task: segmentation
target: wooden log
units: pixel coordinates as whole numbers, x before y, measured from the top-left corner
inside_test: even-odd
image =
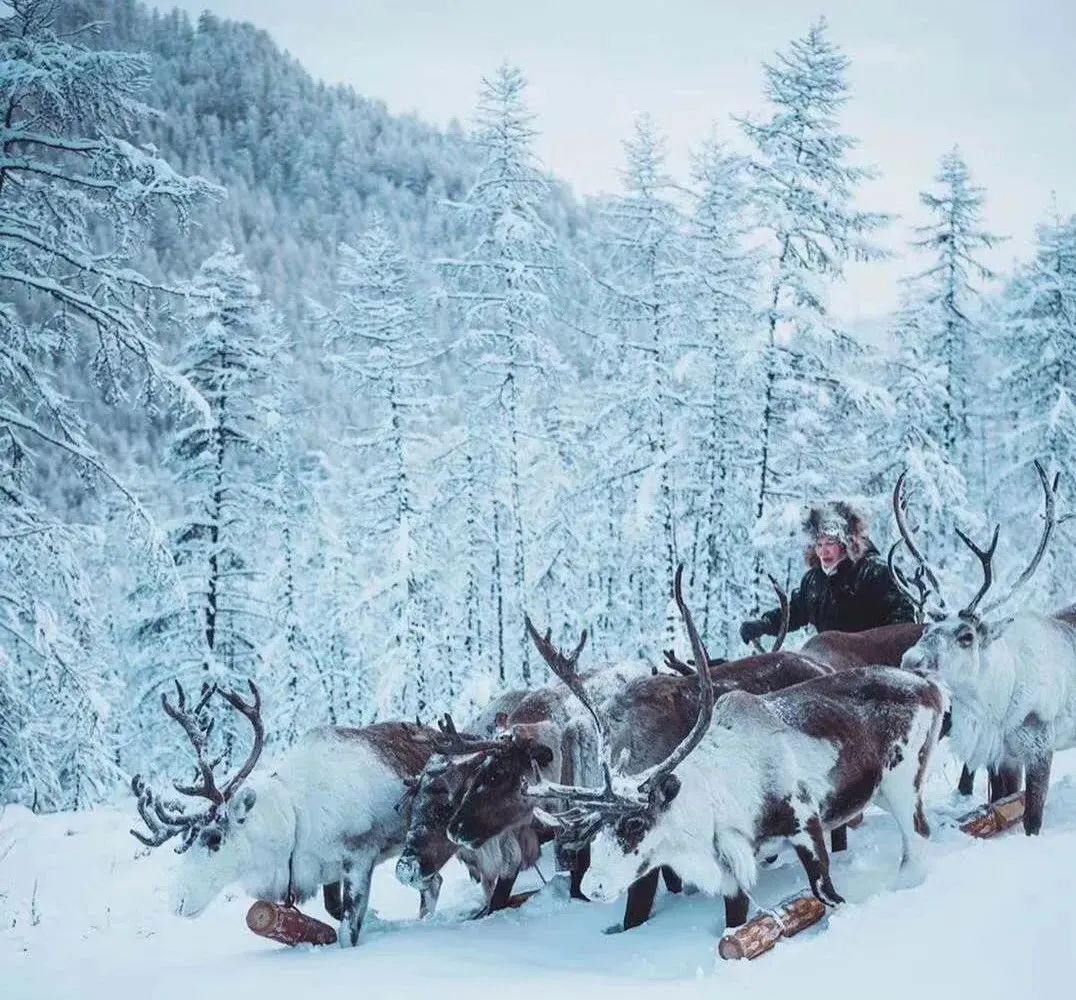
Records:
[[[259,900],[252,904],[245,918],[249,929],[260,936],[291,946],[302,944],[329,945],[337,943],[337,934],[333,927],[303,913],[296,908],[272,902]]]
[[[780,917],[780,922],[768,913],[762,914],[738,928],[727,931],[718,943],[718,954],[724,960],[753,959],[770,950],[783,937],[790,937],[819,922],[825,914],[826,906],[812,894],[803,894],[786,900],[774,909]]]
[[[979,838],[988,838],[1011,828],[1022,820],[1025,806],[1023,791],[982,806],[963,816],[959,821],[959,827],[966,834]]]

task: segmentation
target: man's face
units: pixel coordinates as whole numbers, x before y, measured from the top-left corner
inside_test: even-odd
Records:
[[[844,545],[835,537],[831,535],[820,535],[816,543],[815,550],[822,567],[827,572],[841,562],[847,556],[847,551]]]

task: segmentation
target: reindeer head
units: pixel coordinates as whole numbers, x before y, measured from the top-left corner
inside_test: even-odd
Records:
[[[253,699],[249,704],[235,692],[225,692],[206,686],[197,705],[188,712],[185,693],[177,680],[175,706],[162,694],[162,705],[166,714],[181,726],[195,750],[198,781],[192,785],[174,784],[176,791],[187,798],[208,800],[208,808],[188,813],[176,800],[162,800],[139,775],[131,781],[140,814],[150,835],[131,829],[131,833],[142,843],[155,848],[179,834],[183,837],[175,851],[185,855],[173,891],[175,911],[183,916],[197,916],[225,885],[240,878],[249,866],[255,849],[246,827],[257,799],[255,789],[242,787],[260,757],[264,744],[260,694],[253,683],[249,683]],[[214,721],[206,712],[215,693],[249,721],[253,730],[253,744],[247,760],[221,790],[216,783],[214,768],[221,760],[207,758]]]
[[[894,510],[902,541],[917,561],[918,599],[911,593],[906,580],[898,571],[894,571],[894,579],[930,620],[919,642],[904,655],[901,666],[919,672],[937,673],[951,683],[976,683],[983,674],[985,653],[1013,622],[1013,615],[996,614],[1034,574],[1046,550],[1056,523],[1055,509],[1058,477],[1051,484],[1041,464],[1036,461],[1035,466],[1045,496],[1044,525],[1038,546],[1027,567],[1003,595],[981,605],[994,582],[993,559],[999,538],[1000,526],[995,527],[989,544],[983,549],[957,528],[958,537],[975,555],[982,569],[983,579],[978,591],[964,607],[956,611],[949,609],[934,571],[926,561],[908,528],[905,518],[904,475],[898,480],[893,499]],[[936,602],[933,608],[925,608],[931,589]]]
[[[456,852],[458,846],[449,839],[447,831],[448,825],[457,807],[460,794],[482,761],[481,754],[469,750],[461,760],[442,753],[432,756],[415,782],[411,807],[410,821],[403,848],[395,868],[397,879],[404,884],[418,889],[427,884]]]
[[[690,641],[695,661],[700,694],[698,714],[690,732],[665,760],[639,775],[614,777],[607,751],[609,741],[606,723],[591,701],[574,667],[574,658],[568,662],[562,657],[547,657],[547,661],[587,708],[597,728],[603,761],[604,789],[593,789],[544,783],[527,790],[530,796],[567,800],[573,807],[555,818],[565,828],[564,841],[569,845],[590,843],[591,860],[582,891],[599,899],[611,899],[652,868],[660,864],[671,829],[668,817],[682,785],[674,771],[704,739],[713,714],[714,692],[707,655],[682,594],[682,565],[676,572],[674,592]]]
[[[533,726],[516,726],[504,737],[483,748],[472,774],[461,790],[455,811],[448,825],[447,834],[453,843],[476,850],[493,837],[530,823],[533,817],[534,804],[523,792],[538,770],[549,767],[556,756],[540,723]]]

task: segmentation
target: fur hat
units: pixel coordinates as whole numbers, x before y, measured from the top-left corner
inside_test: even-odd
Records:
[[[844,501],[833,501],[813,506],[808,511],[803,523],[803,528],[809,542],[806,555],[808,564],[814,567],[818,560],[813,548],[821,536],[832,536],[843,544],[853,562],[857,561],[874,548],[870,540],[868,524],[864,516]]]

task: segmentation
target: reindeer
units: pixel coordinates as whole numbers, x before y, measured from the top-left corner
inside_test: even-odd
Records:
[[[588,674],[582,677],[590,692],[614,717],[626,719],[618,731],[624,737],[617,749],[631,753],[631,762],[642,767],[662,759],[687,732],[697,711],[695,670],[666,654],[678,676],[660,675],[639,677],[616,689],[608,700],[595,690]],[[477,844],[502,832],[505,816],[533,815],[533,800],[522,792],[528,777],[525,767],[505,768],[504,780],[491,795],[469,785],[460,797],[450,833],[465,844]],[[793,653],[771,652],[710,668],[714,683],[723,691],[741,688],[760,693],[826,674],[828,669]],[[583,717],[578,717],[564,729],[562,783],[581,781],[587,768],[596,768],[599,757],[589,725]],[[646,873],[629,891],[622,928],[631,930],[649,917],[660,874],[671,891],[680,891],[680,877],[668,866]],[[539,651],[568,692],[579,683],[575,666],[586,641],[586,632],[569,658],[554,648],[549,632],[542,638],[528,617],[527,630]],[[570,845],[557,841],[562,865],[571,871],[570,891],[573,898],[586,899],[580,886],[589,861],[586,844]],[[744,922],[747,904],[745,899],[730,902],[729,921]],[[787,626],[787,599],[779,587],[775,587],[785,612],[783,620]]]
[[[237,881],[254,897],[294,904],[306,900],[324,885],[326,907],[340,922],[339,942],[343,946],[355,946],[366,911],[373,868],[380,861],[400,852],[407,824],[405,782],[420,771],[436,748],[439,733],[421,726],[389,721],[360,728],[321,728],[310,732],[286,752],[275,771],[251,776],[265,746],[260,693],[250,682],[252,701],[244,701],[239,694],[208,687],[190,710],[182,687],[176,682],[176,704],[162,694],[162,708],[183,730],[195,751],[198,781],[191,785],[174,784],[179,795],[209,802],[204,810],[188,812],[178,802],[161,798],[139,775],[132,780],[139,812],[149,832],[130,831],[141,843],[154,848],[181,834],[176,851],[184,855],[173,889],[173,906],[178,916],[197,917],[226,885]],[[214,722],[207,709],[215,694],[249,722],[254,733],[250,754],[234,776],[219,788],[208,753]],[[422,892],[421,914],[435,906],[437,893]]]
[[[830,877],[824,830],[847,822],[875,799],[896,819],[902,836],[901,874],[907,881],[919,876],[921,852],[916,837],[929,834],[920,796],[921,781],[941,725],[943,695],[932,681],[897,668],[853,669],[827,675],[761,696],[738,689],[725,694],[715,708],[715,688],[702,644],[681,592],[682,567],[676,578],[675,595],[697,663],[698,707],[692,728],[664,759],[638,773],[614,772],[615,744],[608,721],[592,702],[568,657],[561,668],[592,718],[602,751],[603,788],[539,783],[526,791],[532,797],[566,800],[574,806],[559,817],[570,837],[591,843],[591,864],[584,878],[584,891],[599,899],[612,899],[653,868],[667,864],[702,890],[735,898],[750,893],[758,877],[757,856],[786,841],[794,846],[815,896],[830,906],[843,902]]]
[[[482,886],[485,904],[474,916],[481,917],[497,911],[508,905],[518,873],[535,865],[540,857],[541,844],[552,838],[553,832],[537,821],[529,825],[522,825],[487,841],[478,850],[462,849],[448,838],[447,828],[459,796],[483,762],[485,752],[501,750],[514,739],[511,734],[485,740],[457,732],[450,716],[446,714],[440,724],[445,741],[413,783],[410,819],[404,845],[396,864],[396,876],[404,885],[438,893],[442,880],[440,870],[451,857],[458,855],[473,880]],[[542,759],[546,757],[537,747],[534,752]]]
[[[1076,604],[1045,616],[1028,612],[1004,613],[1003,609],[1035,574],[1056,526],[1056,499],[1059,476],[1051,483],[1040,462],[1034,464],[1044,495],[1043,531],[1031,561],[1003,595],[982,604],[994,582],[993,561],[1001,527],[996,525],[989,545],[982,549],[958,528],[958,537],[977,557],[984,575],[980,587],[968,603],[958,611],[950,611],[937,579],[911,534],[902,529],[908,549],[931,579],[937,604],[921,640],[902,659],[906,668],[937,674],[950,692],[953,706],[951,739],[972,768],[986,765],[998,771],[990,791],[992,801],[1019,790],[1022,768],[1026,774],[1024,828],[1028,836],[1040,833],[1054,752],[1076,746]]]
[[[473,878],[483,886],[485,905],[474,916],[483,916],[507,905],[518,873],[536,864],[542,843],[552,838],[552,832],[534,818],[533,804],[512,795],[502,796],[498,790],[511,787],[538,771],[554,777],[562,773],[562,735],[572,720],[577,705],[565,686],[558,684],[526,693],[511,706],[501,699],[479,716],[474,728],[493,728],[493,735],[460,734],[447,714],[441,724],[442,738],[436,755],[413,784],[410,826],[396,869],[397,878],[407,886],[427,887],[440,886],[440,869],[457,852]],[[483,795],[483,815],[490,825],[489,834],[465,845],[450,837],[448,826],[462,799],[475,781],[494,792]],[[601,668],[590,675],[596,688],[608,693],[649,672],[649,666],[639,662]]]

